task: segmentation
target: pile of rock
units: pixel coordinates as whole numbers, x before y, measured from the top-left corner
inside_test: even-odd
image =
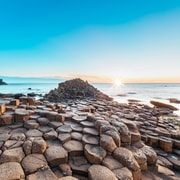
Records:
[[[7,83],[2,80],[4,79],[0,79],[0,85],[7,85]]]
[[[86,81],[80,80],[82,79],[77,78],[77,79],[70,80],[62,83],[59,83],[58,89],[51,90],[48,94],[45,95],[45,100],[52,101],[50,102],[55,102],[66,101],[72,99],[82,99],[91,98],[102,99],[111,100],[113,99],[104,94],[97,89],[91,85]]]

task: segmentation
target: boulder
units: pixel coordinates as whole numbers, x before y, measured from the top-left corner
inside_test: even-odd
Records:
[[[36,129],[40,126],[39,125],[35,120],[29,120],[25,122],[24,123],[24,127],[28,129]]]
[[[18,99],[12,99],[11,101],[10,99],[9,105],[12,106],[16,106],[20,105],[20,100]]]
[[[88,134],[95,135],[95,136],[99,135],[99,132],[94,128],[90,128],[86,127],[88,128],[83,128],[83,132],[84,134]]]
[[[88,160],[90,163],[95,164],[100,164],[103,160],[106,155],[106,152],[102,147],[95,145],[86,144],[84,148],[84,152],[85,156]]]
[[[71,135],[71,139],[74,140],[81,141],[82,139],[82,134],[78,132],[72,132]]]
[[[118,169],[113,170],[113,172],[117,178],[119,180],[133,180],[133,176],[131,171],[126,167],[122,167],[124,168]]]
[[[43,133],[36,129],[32,129],[30,130],[29,130],[25,133],[27,137],[42,137]]]
[[[32,146],[32,153],[36,153],[43,154],[45,151],[47,147],[46,143],[43,138],[38,138],[34,140]]]
[[[18,122],[23,122],[29,120],[30,114],[29,115],[29,111],[26,110],[21,108],[17,108],[15,111],[15,121]]]
[[[21,161],[24,157],[25,155],[23,151],[22,147],[19,147],[17,148],[5,150],[2,154],[0,158],[0,163],[11,162],[21,162]]]
[[[131,151],[127,149],[122,147],[118,147],[118,149],[117,147],[113,153],[113,157],[116,159],[125,166],[129,169],[133,171],[136,171],[140,169],[139,165],[138,164]]]
[[[133,151],[133,154],[140,167],[141,170],[147,170],[147,158],[141,149],[137,149],[137,151],[136,149],[134,153]]]
[[[29,180],[58,180],[58,179],[55,175],[51,170],[51,169],[47,167],[48,168],[43,168],[33,174],[28,175],[26,179]]]
[[[121,145],[121,139],[119,133],[115,131],[114,131],[109,130],[105,132],[105,134],[111,136],[113,139],[117,147],[120,147]]]
[[[141,149],[143,153],[144,153],[147,158],[147,163],[150,165],[155,165],[157,160],[157,154],[156,153],[151,147],[147,146],[143,146]]]
[[[73,172],[73,173],[81,175],[87,176],[88,172],[88,168],[90,167],[90,163],[82,156],[73,156],[75,157],[70,157],[69,162],[69,164]]]
[[[128,128],[124,123],[116,121],[115,121],[111,123],[113,124],[112,125],[116,127],[116,128],[120,134],[121,140],[122,145],[126,145],[124,146],[128,145],[127,146],[131,144],[131,135]]]
[[[170,155],[166,158],[173,164],[173,168],[178,171],[180,171],[180,160],[179,156],[177,156],[173,154],[174,155]]]
[[[166,158],[162,156],[158,156],[158,164],[159,164],[170,169],[173,169],[173,164]]]
[[[82,141],[84,144],[91,144],[98,145],[99,143],[99,137],[93,135],[87,134],[85,134],[84,136],[83,134]]]
[[[106,156],[102,162],[102,165],[105,166],[111,170],[120,169],[124,166],[118,161],[111,156]]]
[[[180,104],[180,100],[175,98],[169,98],[169,102],[171,103],[175,103]]]
[[[82,116],[76,115],[71,118],[76,122],[82,122],[86,120],[88,118],[86,116]]]
[[[104,149],[110,152],[113,152],[117,147],[112,137],[107,135],[102,134],[100,137],[100,146]]]
[[[69,133],[59,133],[58,139],[64,144],[65,142],[66,144],[66,142],[71,140],[71,134]]]
[[[92,165],[88,170],[88,176],[89,180],[117,180],[117,179],[114,173],[106,167],[105,166],[97,165]]]
[[[49,122],[48,118],[44,117],[41,117],[37,119],[37,120],[40,125],[47,125]]]
[[[26,140],[28,141],[25,141],[23,145],[23,149],[26,155],[27,155],[31,154],[32,148],[32,141],[30,140]]]
[[[71,140],[63,144],[63,146],[67,151],[70,157],[71,156],[76,156],[83,155],[83,146],[81,142],[75,140]]]
[[[56,121],[56,117],[58,113],[56,112],[48,112],[46,116],[50,121]]]
[[[166,167],[164,167],[160,165],[158,165],[158,173],[162,174],[166,176],[173,176],[176,174],[174,172]]]
[[[43,135],[44,139],[47,140],[51,140],[56,139],[58,135],[56,131],[54,130],[52,130],[48,132]]]
[[[87,120],[83,120],[85,121],[82,121],[79,123],[85,127],[94,127],[94,122]]]
[[[59,167],[60,170],[64,176],[72,176],[72,172],[71,168],[69,164],[60,164]]]
[[[159,140],[159,147],[166,152],[170,152],[168,153],[172,152],[173,143],[172,139],[164,137],[160,137]]]
[[[7,140],[4,144],[2,149],[4,150],[9,149],[18,148],[16,147],[21,147],[24,142],[19,140],[18,141],[16,140]]]
[[[24,179],[25,177],[24,172],[20,164],[16,162],[6,162],[8,163],[4,163],[0,165],[0,179],[3,180],[15,180]]]
[[[45,158],[42,154],[29,154],[29,155],[25,157],[22,161],[22,166],[26,174],[30,174],[35,172],[44,167],[47,166],[47,162]]]
[[[0,104],[0,115],[3,114],[6,110],[6,105],[4,104]]]
[[[72,129],[70,125],[65,125],[67,124],[63,125],[57,128],[56,131],[59,133],[71,133]]]
[[[164,108],[166,108],[174,111],[179,109],[177,109],[177,108],[171,105],[164,103],[156,101],[150,101],[151,104],[157,107]]]
[[[11,135],[8,133],[2,133],[4,134],[0,134],[0,141],[7,141],[10,137]]]
[[[14,115],[13,114],[5,113],[4,114],[0,116],[0,125],[9,125],[13,123],[14,121]]]
[[[57,166],[61,164],[66,163],[68,159],[68,154],[67,152],[63,147],[59,146],[52,146],[48,148],[45,153],[45,156],[47,160],[51,167]]]

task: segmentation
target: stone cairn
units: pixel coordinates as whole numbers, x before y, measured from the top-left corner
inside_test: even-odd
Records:
[[[120,104],[116,102],[102,99],[89,98],[79,99],[70,99],[66,102],[35,101],[33,97],[20,97],[20,99],[6,99],[6,104],[0,104],[0,180],[15,180],[19,179],[34,180],[78,180],[76,179],[85,180],[125,180],[123,179],[136,180],[145,179],[151,175],[151,179],[157,179],[159,171],[163,178],[177,179],[172,170],[180,170],[179,152],[180,142],[180,137],[178,125],[167,119],[171,117],[171,110],[165,109],[161,110],[161,115],[163,114],[165,118],[159,115],[159,109],[139,104]],[[149,169],[154,173],[146,174]],[[157,148],[157,152],[151,147]]]

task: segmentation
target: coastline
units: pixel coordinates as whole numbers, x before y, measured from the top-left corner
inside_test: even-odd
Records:
[[[175,170],[179,170],[179,164],[178,155],[179,151],[175,151],[180,145],[179,129],[176,133],[172,128],[177,128],[176,120],[180,118],[173,115],[172,110],[164,109],[152,108],[146,105],[138,104],[137,103],[123,104],[114,101],[96,100],[97,99],[72,100],[66,103],[53,103],[46,101],[36,101],[31,97],[21,97],[20,100],[10,99],[3,113],[1,105],[1,123],[5,122],[0,128],[5,133],[11,134],[12,136],[5,138],[3,134],[0,134],[1,139],[6,143],[2,145],[1,160],[1,166],[12,159],[4,160],[5,152],[11,150],[10,146],[6,145],[12,138],[15,134],[19,132],[20,137],[24,137],[22,143],[13,148],[17,150],[23,149],[25,153],[21,158],[22,162],[31,155],[24,146],[23,144],[29,142],[32,146],[31,152],[36,152],[45,157],[46,161],[44,169],[41,166],[41,171],[36,171],[37,169],[30,173],[27,173],[28,165],[24,166],[19,160],[14,160],[22,165],[25,176],[33,177],[41,174],[48,170],[52,177],[57,178],[56,174],[53,170],[54,162],[59,163],[66,163],[70,168],[72,172],[71,176],[79,178],[97,175],[88,168],[96,166],[101,170],[102,166],[92,165],[102,162],[106,168],[108,168],[107,172],[114,176],[111,172],[117,175],[118,171],[113,170],[104,162],[108,160],[106,154],[107,152],[111,158],[119,159],[122,164],[118,169],[127,168],[131,178],[136,179],[147,176],[163,178],[175,178],[180,176],[177,174],[173,174]],[[45,153],[50,148],[56,147],[56,142],[68,153],[65,159],[58,160],[58,156],[52,162],[48,157],[52,156],[51,151],[49,156]],[[130,154],[131,162],[138,163],[137,168],[138,171],[134,171],[121,154],[122,150]],[[112,130],[120,125],[125,129],[119,128],[121,140],[119,141],[116,136],[112,136],[116,131]],[[145,159],[141,162],[143,157],[136,157],[139,147],[145,154]],[[80,164],[74,164],[74,155],[79,157]],[[94,162],[94,156],[91,147],[95,148],[95,152],[97,160]],[[103,154],[98,154],[98,148],[102,148]],[[164,157],[171,165],[169,166],[165,165]],[[42,148],[35,149],[34,143]],[[68,143],[75,143],[73,147]],[[169,174],[163,174],[168,170]],[[150,146],[155,149],[146,148]],[[152,167],[154,174],[151,174]],[[6,118],[2,122],[2,117]],[[147,170],[151,167],[151,171]],[[107,138],[103,139],[104,135]],[[106,123],[106,129],[104,126]],[[84,175],[82,177],[82,171]],[[159,170],[156,169],[158,166]],[[86,164],[84,168],[84,163]]]

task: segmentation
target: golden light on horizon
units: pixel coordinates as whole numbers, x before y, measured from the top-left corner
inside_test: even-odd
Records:
[[[113,83],[116,87],[119,87],[123,85],[122,81],[119,79],[115,79]]]

